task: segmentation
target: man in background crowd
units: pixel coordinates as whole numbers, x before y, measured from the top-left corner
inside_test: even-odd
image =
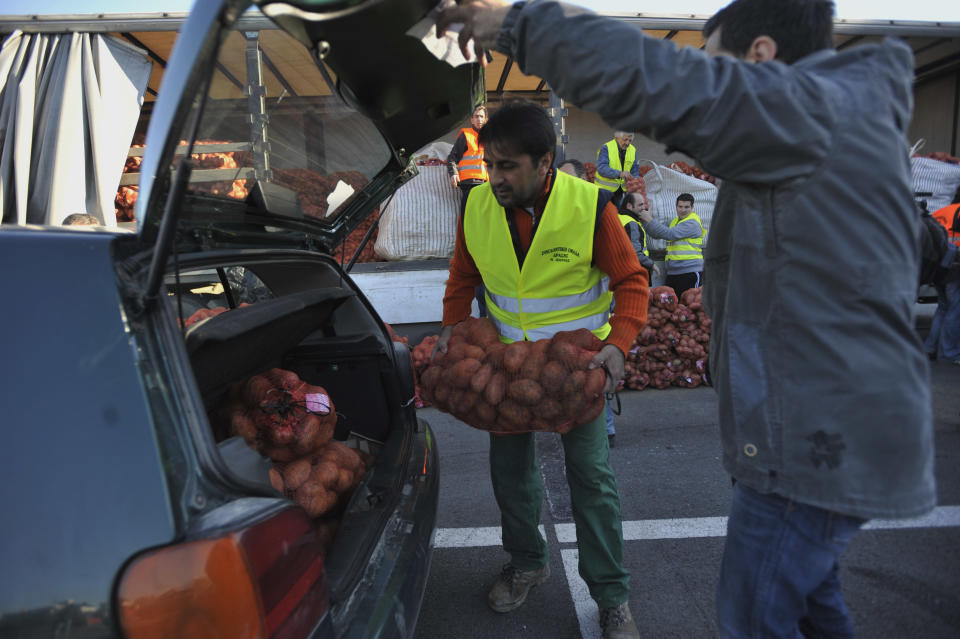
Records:
[[[612,202],[619,207],[624,192],[624,184],[627,179],[639,177],[639,166],[637,162],[636,149],[631,143],[634,137],[632,133],[621,131],[616,131],[613,138],[598,149],[596,172],[594,178],[595,183],[601,188],[613,192]]]
[[[467,196],[472,188],[487,181],[488,177],[486,167],[483,162],[483,148],[478,141],[479,132],[486,122],[488,117],[486,107],[482,105],[475,107],[471,117],[471,127],[461,129],[447,158],[446,163],[453,187],[461,189],[461,211],[465,204]]]

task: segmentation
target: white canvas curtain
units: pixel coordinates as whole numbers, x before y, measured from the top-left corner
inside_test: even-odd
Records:
[[[59,225],[71,213],[85,213],[98,217],[105,226],[116,226],[114,200],[150,75],[151,63],[144,51],[114,37],[92,33],[28,34],[14,31],[0,47],[0,204],[3,223]]]

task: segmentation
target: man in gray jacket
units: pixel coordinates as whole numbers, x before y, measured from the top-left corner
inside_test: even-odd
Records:
[[[709,366],[718,397],[724,464],[735,483],[717,597],[718,630],[721,637],[853,636],[837,577],[837,561],[865,519],[917,517],[931,510],[936,503],[928,364],[912,322],[918,271],[918,235],[905,133],[911,118],[913,58],[908,45],[891,40],[835,51],[832,47],[832,3],[827,0],[736,0],[705,25],[706,52],[641,35],[630,25],[571,6],[541,0],[511,4],[498,0],[476,0],[446,11],[439,24],[463,23],[460,40],[509,54],[526,74],[542,77],[562,99],[600,114],[611,127],[644,134],[696,158],[706,171],[723,179],[705,252],[704,303],[713,321]],[[556,56],[573,41],[587,43],[575,56]]]

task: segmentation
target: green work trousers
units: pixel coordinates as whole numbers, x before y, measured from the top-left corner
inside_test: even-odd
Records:
[[[629,574],[623,567],[623,542],[619,496],[615,478],[609,459],[609,447],[606,433],[605,412],[601,413],[594,421],[577,427],[561,437],[565,453],[566,472],[579,550],[579,573],[588,586],[591,595],[600,608],[617,606],[629,600]],[[490,435],[490,464],[493,489],[501,514],[503,548],[511,557],[511,563],[521,571],[537,570],[549,562],[548,546],[538,530],[542,505],[543,488],[536,458],[534,433],[512,435]]]

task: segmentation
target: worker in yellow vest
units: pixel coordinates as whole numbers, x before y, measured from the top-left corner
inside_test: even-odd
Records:
[[[648,237],[667,240],[666,261],[666,285],[672,287],[678,296],[688,289],[702,286],[703,255],[702,250],[706,231],[698,215],[693,211],[694,197],[688,193],[681,193],[676,200],[676,217],[667,225],[652,219],[652,214],[648,211],[639,212],[638,216]]]
[[[621,131],[616,131],[613,138],[598,149],[596,172],[594,178],[595,183],[601,188],[614,193],[612,200],[615,206],[619,206],[624,193],[624,182],[631,177],[639,177],[639,166],[637,162],[637,150],[631,143],[634,137],[632,133]]]
[[[585,328],[605,342],[588,366],[605,367],[609,373],[605,391],[612,392],[623,377],[625,356],[645,322],[649,293],[646,278],[613,207],[593,184],[553,169],[556,131],[542,106],[519,100],[497,108],[479,134],[491,180],[471,190],[458,229],[444,297],[442,327],[436,350],[445,353],[455,325],[469,317],[472,288],[483,282],[489,314],[503,342],[551,338],[557,332]],[[578,527],[579,570],[600,610],[600,618],[608,621],[622,637],[639,637],[628,606],[630,577],[624,565],[620,505],[602,415],[562,435],[573,512]],[[522,606],[532,586],[544,583],[550,576],[547,544],[538,529],[543,493],[536,460],[534,432],[490,436],[490,474],[501,515],[503,546],[511,558],[488,594],[488,606],[503,614]],[[611,300],[616,300],[616,315],[609,316]]]
[[[471,117],[471,127],[461,129],[447,158],[446,162],[452,185],[461,190],[461,212],[465,204],[468,193],[473,187],[486,182],[488,178],[486,166],[483,161],[483,148],[478,139],[479,132],[486,122],[488,116],[486,106],[480,105],[475,108]]]

